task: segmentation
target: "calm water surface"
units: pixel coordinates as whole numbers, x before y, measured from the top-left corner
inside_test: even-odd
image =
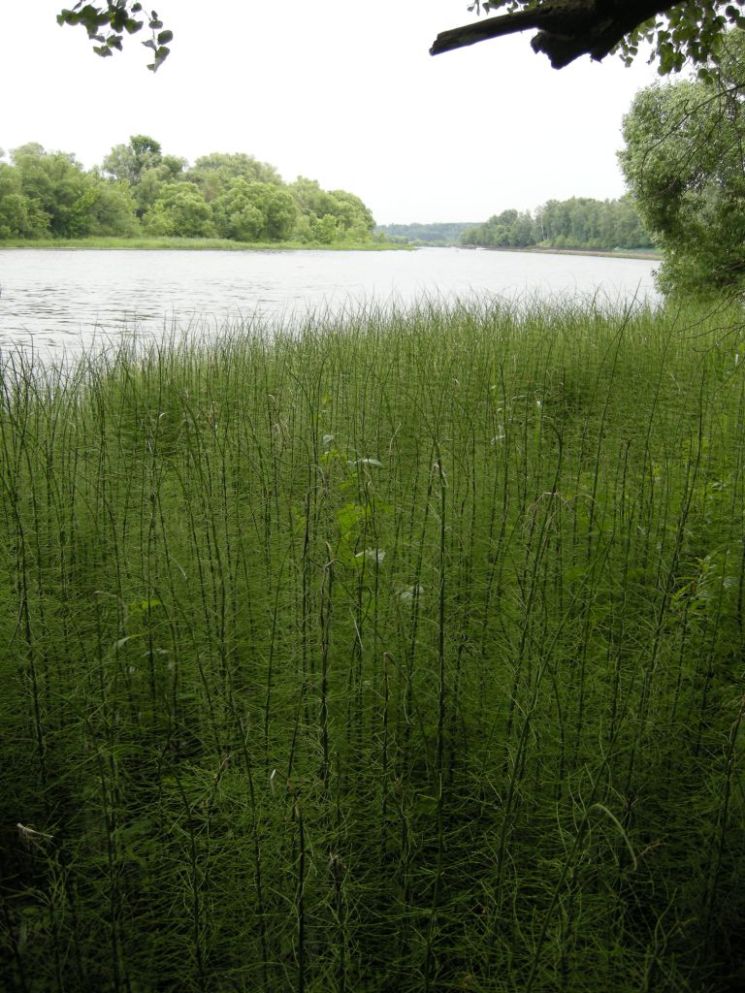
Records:
[[[594,298],[611,305],[656,298],[651,277],[656,263],[645,260],[487,251],[451,248],[390,252],[342,252],[302,251],[288,252],[0,250],[0,350],[31,347],[40,354],[53,356],[99,343],[109,342],[126,333],[149,337],[196,328],[217,329],[249,318],[271,325],[301,321],[311,313],[337,314],[371,305],[411,306],[424,299],[444,301],[503,298],[508,300]]]

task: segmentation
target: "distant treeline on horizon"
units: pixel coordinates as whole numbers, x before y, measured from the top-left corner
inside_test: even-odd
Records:
[[[317,181],[301,177],[287,184],[273,166],[244,153],[211,153],[189,164],[186,159],[163,153],[160,143],[148,136],[138,135],[113,148],[100,165],[86,171],[71,153],[48,151],[33,142],[11,151],[8,162],[0,148],[0,241],[66,240],[93,237],[130,238],[144,237],[219,238],[244,243],[289,243],[353,247],[374,239],[417,245],[459,245],[498,248],[555,248],[597,250],[646,250],[654,247],[630,197],[601,201],[577,196],[564,201],[550,200],[533,212],[507,209],[480,224],[469,222],[391,224],[375,227],[372,213],[358,196],[343,190],[324,191]]]
[[[313,244],[358,244],[372,239],[373,216],[360,198],[344,190],[324,191],[316,181],[302,177],[285,184],[275,167],[245,154],[215,153],[201,157],[191,166],[183,158],[163,154],[160,143],[142,134],[112,149],[100,166],[86,171],[73,154],[47,151],[35,142],[11,151],[10,162],[0,161],[0,240],[76,239],[90,237],[158,237],[221,238],[244,242],[269,242],[290,241]]]
[[[574,197],[564,201],[550,200],[533,212],[509,209],[491,217],[484,223],[391,224],[377,227],[375,232],[388,240],[431,245],[460,245],[499,248],[524,248],[535,247],[592,250],[649,250],[655,247],[642,222],[631,198],[626,196],[619,199],[602,201],[590,198]]]
[[[375,226],[375,234],[381,236],[387,241],[409,244],[440,246],[453,246],[461,244],[461,238],[466,231],[476,226],[476,222],[457,222],[449,223],[445,222],[400,224],[396,223]]]

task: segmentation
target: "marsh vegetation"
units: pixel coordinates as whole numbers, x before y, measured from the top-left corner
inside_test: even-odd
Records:
[[[217,993],[235,991],[354,993],[722,991],[740,988],[744,902],[742,755],[745,449],[742,316],[737,310],[599,313],[590,308],[473,307],[364,314],[288,336],[233,331],[218,339],[101,352],[55,373],[18,354],[4,356],[0,435],[2,608],[0,612],[2,857],[0,985],[12,993]]]

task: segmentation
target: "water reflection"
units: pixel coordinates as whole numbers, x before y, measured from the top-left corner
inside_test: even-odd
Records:
[[[654,263],[646,260],[451,249],[424,249],[413,252],[185,252],[36,250],[0,250],[0,349],[30,346],[52,352],[90,346],[126,334],[149,338],[195,328],[196,324],[218,329],[228,323],[259,320],[269,326],[300,322],[313,312],[331,316],[373,305],[408,307],[425,299],[448,303],[478,299],[595,299],[608,306],[656,299],[652,278]]]

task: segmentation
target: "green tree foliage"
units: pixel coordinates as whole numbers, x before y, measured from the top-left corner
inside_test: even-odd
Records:
[[[159,165],[162,160],[161,144],[154,139],[144,135],[131,136],[128,143],[116,145],[105,158],[102,165],[102,170],[116,179],[124,181],[134,186],[140,181],[143,172]]]
[[[376,234],[388,240],[405,243],[435,246],[453,246],[461,244],[462,235],[470,228],[477,226],[474,222],[416,223],[379,225],[375,229]]]
[[[651,247],[652,243],[631,200],[625,197],[618,200],[601,201],[588,198],[573,198],[563,201],[551,200],[539,208],[534,215],[512,209],[493,216],[484,224],[473,227],[463,233],[462,244],[487,247],[521,248],[534,246],[591,250],[642,249]]]
[[[262,212],[266,220],[263,235],[269,240],[281,240],[291,237],[297,214],[297,206],[289,191],[267,183],[249,184],[249,188],[257,198],[257,205]]]
[[[124,36],[139,33],[147,22],[152,35],[141,44],[153,52],[153,61],[147,66],[154,73],[170,54],[169,46],[174,34],[159,19],[156,10],[147,14],[138,0],[107,0],[106,6],[99,6],[78,0],[71,9],[62,9],[57,17],[57,23],[83,27],[91,40],[95,42],[94,50],[99,56],[107,57],[122,49]]]
[[[139,233],[140,227],[136,212],[136,201],[132,190],[126,183],[106,181],[92,171],[90,175],[94,183],[95,197],[90,200],[88,208],[88,229],[85,233],[92,235],[129,237]]]
[[[136,225],[132,216],[133,202],[127,187],[119,183],[110,183],[94,172],[86,172],[73,155],[59,152],[48,153],[39,144],[29,144],[16,149],[12,154],[13,166],[23,202],[11,207],[16,219],[13,225],[8,224],[5,237],[45,237],[70,238],[91,235],[129,235]]]
[[[297,214],[297,205],[288,190],[272,183],[252,182],[240,178],[235,180],[213,201],[212,208],[218,232],[223,237],[244,241],[288,240],[293,231]]]
[[[135,212],[138,218],[142,218],[151,209],[161,193],[165,184],[177,181],[182,178],[187,163],[184,159],[169,155],[163,155],[160,143],[147,135],[137,135],[131,137],[128,143],[115,146],[105,158],[102,165],[103,172],[127,184],[130,188],[135,201]]]
[[[737,29],[728,36],[716,70],[711,67],[702,79],[646,88],[638,94],[624,123],[625,150],[620,153],[621,165],[642,217],[666,255],[659,277],[662,289],[702,292],[722,287],[745,286],[745,172],[743,168],[743,146],[745,142],[745,32]]]
[[[12,152],[12,164],[0,163],[0,240],[85,237],[91,235],[131,236],[144,232],[153,236],[184,237],[220,237],[247,242],[299,241],[311,244],[340,244],[359,243],[371,239],[375,220],[360,198],[344,190],[324,191],[315,180],[301,179],[288,186],[274,167],[249,155],[214,153],[200,158],[190,169],[185,159],[163,153],[160,143],[147,135],[137,135],[112,149],[99,168],[86,172],[72,155],[60,152],[48,153],[38,144],[27,145]]]
[[[252,156],[241,153],[213,153],[198,158],[188,172],[188,179],[199,187],[207,201],[211,202],[227,190],[235,180],[242,180],[249,183],[255,182],[269,184],[282,185],[282,179],[274,166],[257,160]]]
[[[369,237],[375,226],[373,215],[360,198],[346,191],[340,190],[334,190],[330,192],[336,203],[335,215],[338,230],[342,232],[343,236],[363,241]]]
[[[652,248],[652,242],[630,197],[624,197],[619,199],[601,201],[588,198],[573,198],[563,201],[550,200],[536,212],[536,224],[539,241],[555,247],[602,249],[611,250],[615,248],[630,249]]]
[[[178,181],[165,186],[143,219],[144,228],[148,233],[165,236],[208,237],[215,235],[215,228],[212,218],[212,211],[195,184],[184,181]]]
[[[469,245],[480,245],[488,247],[525,247],[534,245],[540,240],[537,226],[529,213],[522,213],[512,209],[508,209],[497,215],[492,216],[486,223],[466,231],[463,236],[463,243]]]
[[[5,163],[0,163],[0,239],[17,238],[30,238],[43,236],[48,230],[48,219],[35,202],[25,196],[19,171]]]
[[[223,237],[247,242],[260,240],[265,224],[265,217],[252,194],[251,187],[260,184],[252,184],[242,179],[237,179],[213,201],[212,208],[218,233]]]
[[[374,220],[370,211],[358,197],[344,191],[337,190],[330,192],[322,190],[317,181],[299,177],[288,188],[298,205],[300,213],[296,234],[300,240],[320,242],[324,244],[347,240],[367,240],[371,235],[374,225]]]

